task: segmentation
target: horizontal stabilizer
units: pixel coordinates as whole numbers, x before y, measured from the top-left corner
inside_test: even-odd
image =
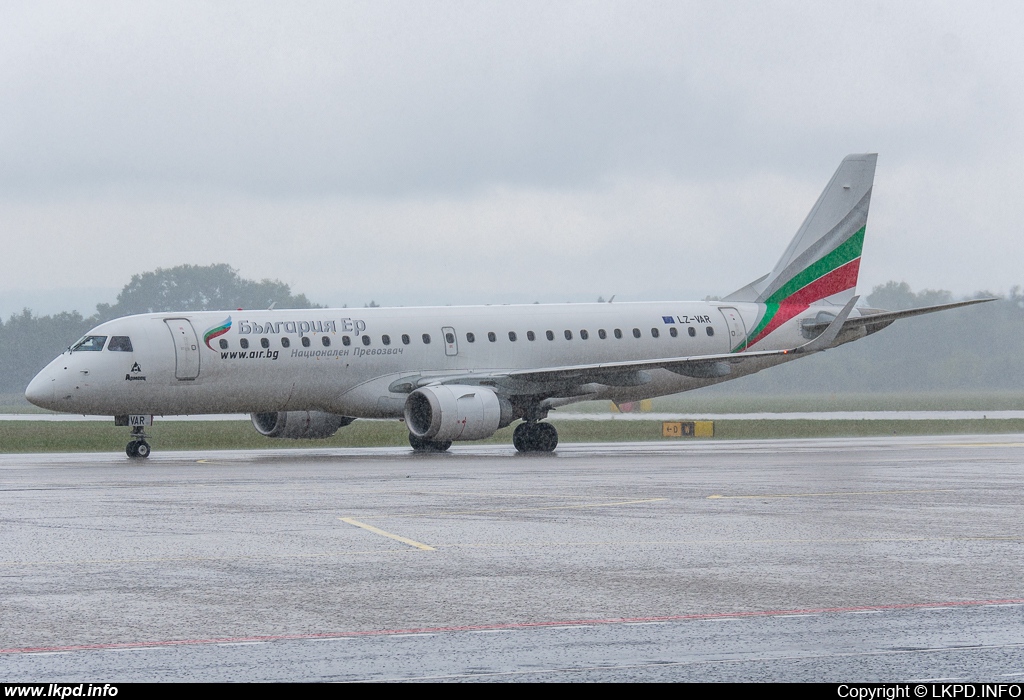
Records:
[[[886,311],[874,313],[867,313],[860,316],[845,319],[842,330],[847,330],[863,326],[871,327],[872,331],[881,329],[899,319],[906,318],[988,302],[997,300],[995,298],[983,298],[972,300],[949,303],[898,311]],[[803,326],[804,331],[811,333],[817,333],[830,326],[832,322],[822,322]]]

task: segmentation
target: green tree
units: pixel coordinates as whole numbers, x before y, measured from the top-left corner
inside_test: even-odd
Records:
[[[235,269],[225,263],[206,266],[185,265],[134,275],[118,296],[115,304],[98,304],[95,321],[99,322],[133,314],[170,311],[228,310],[238,308],[265,309],[274,304],[276,308],[320,308],[308,300],[304,294],[292,295],[288,285],[278,280],[265,279],[259,282],[242,278]]]

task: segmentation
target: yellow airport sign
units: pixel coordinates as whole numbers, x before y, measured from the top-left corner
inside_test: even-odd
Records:
[[[666,421],[662,423],[662,436],[667,438],[686,437],[714,437],[714,421]]]

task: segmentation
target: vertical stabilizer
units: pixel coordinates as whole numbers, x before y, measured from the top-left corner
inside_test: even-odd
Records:
[[[843,306],[855,293],[876,162],[877,154],[854,154],[844,159],[778,262],[769,274],[731,294],[724,300],[758,302],[768,305],[767,311],[747,340],[752,344],[812,304],[823,303]]]

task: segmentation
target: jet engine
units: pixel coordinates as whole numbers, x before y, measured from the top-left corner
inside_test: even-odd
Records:
[[[353,422],[354,418],[318,411],[290,411],[282,412],[252,413],[251,418],[253,425],[260,434],[270,438],[307,439],[322,439],[332,436],[341,428]]]
[[[512,407],[508,400],[500,398],[490,389],[477,386],[449,385],[425,386],[411,393],[407,398],[404,409],[405,420],[410,433],[418,438],[439,442],[482,439],[490,436],[498,429],[510,424],[514,418]]]

